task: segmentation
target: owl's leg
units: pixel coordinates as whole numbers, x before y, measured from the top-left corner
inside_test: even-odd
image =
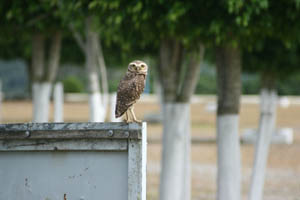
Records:
[[[135,115],[133,110],[134,108],[132,105],[129,109],[132,115],[134,123],[135,122],[141,123],[142,121],[137,119]]]
[[[128,123],[132,121],[129,119],[128,109],[125,113],[125,122]]]
[[[123,121],[128,122],[128,115],[126,110],[125,115],[125,120]]]

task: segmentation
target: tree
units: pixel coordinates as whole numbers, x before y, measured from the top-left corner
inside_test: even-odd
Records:
[[[299,52],[299,43],[300,39],[299,34],[300,27],[298,22],[299,16],[299,0],[294,1],[268,1],[268,8],[262,16],[261,25],[268,28],[266,29],[258,29],[262,30],[263,36],[261,40],[255,41],[253,46],[255,47],[250,53],[246,51],[244,58],[246,59],[245,66],[250,70],[255,70],[260,72],[261,76],[261,113],[257,139],[255,149],[255,155],[249,195],[250,200],[261,200],[263,195],[264,179],[269,147],[271,140],[272,134],[275,128],[277,94],[276,83],[278,79],[285,79],[298,68],[299,62],[298,58]]]
[[[60,10],[61,16],[64,22],[69,28],[73,35],[77,43],[85,57],[85,65],[87,73],[89,93],[90,117],[90,121],[95,122],[103,122],[106,116],[108,100],[108,85],[107,80],[106,67],[100,39],[101,31],[101,25],[102,21],[106,20],[102,15],[101,8],[96,11],[93,9],[96,2],[98,1],[84,2],[80,1],[74,4],[73,1],[68,1],[60,2],[52,1],[57,3]],[[101,76],[102,96],[100,92],[99,77],[99,71]]]
[[[207,40],[214,48],[216,58],[217,76],[217,94],[218,98],[217,119],[217,131],[218,161],[217,190],[217,200],[240,200],[241,185],[240,147],[238,130],[239,120],[239,113],[241,85],[240,77],[242,64],[241,55],[241,51],[245,48],[251,48],[253,41],[258,39],[257,29],[261,28],[260,21],[256,19],[259,18],[262,12],[266,7],[266,1],[256,1],[246,2],[235,0],[211,2],[208,9],[210,13],[207,25],[207,32],[202,34],[208,38]]]
[[[23,2],[14,2],[16,1],[5,4],[6,8],[5,17],[7,21],[10,25],[9,29],[14,30],[15,28],[20,35],[31,35],[31,60],[29,70],[31,72],[30,76],[32,80],[33,108],[33,122],[47,122],[48,120],[49,102],[52,84],[55,79],[57,69],[59,65],[61,42],[62,39],[61,26],[57,17],[57,13],[54,6],[48,2],[44,2],[37,4],[33,1]],[[47,48],[46,42],[49,37],[50,44],[49,51]],[[48,59],[46,59],[46,52],[48,55]],[[26,52],[26,49],[22,50]]]
[[[48,122],[49,104],[51,92],[53,82],[54,82],[57,71],[59,64],[60,55],[61,43],[62,36],[60,31],[55,31],[51,41],[51,45],[49,51],[49,56],[47,60],[45,58],[45,36],[41,32],[33,33],[32,40],[32,66],[31,64],[32,70],[32,77],[33,85],[32,83],[33,105],[33,122]]]
[[[275,130],[276,113],[277,103],[277,84],[278,80],[286,80],[291,75],[297,71],[299,67],[299,48],[297,44],[293,47],[287,48],[283,43],[283,42],[277,39],[265,39],[263,45],[254,50],[244,53],[244,65],[247,70],[259,72],[261,77],[261,92],[260,118],[256,144],[255,147],[255,153],[254,164],[249,195],[249,199],[254,200],[258,199],[258,200],[262,199],[264,183],[265,172],[269,148],[272,136]]]
[[[238,116],[240,103],[239,102],[241,87],[240,77],[241,69],[240,49],[230,46],[223,46],[216,49],[217,80],[218,91],[217,92],[218,97],[217,120],[217,134],[218,156],[218,199],[240,199],[240,151],[239,144],[238,123],[239,121]]]
[[[162,108],[163,112],[163,142],[162,165],[162,170],[160,188],[160,199],[190,199],[190,98],[194,91],[197,80],[199,76],[200,60],[201,62],[204,52],[204,45],[199,45],[198,51],[191,53],[187,59],[188,63],[185,68],[186,72],[184,77],[180,82],[181,71],[183,67],[183,59],[177,54],[184,49],[178,49],[180,44],[176,43],[170,43],[167,41],[162,41],[160,52],[160,64],[158,65],[158,69],[160,76],[160,81],[162,86],[163,100]]]
[[[103,122],[105,119],[108,100],[108,90],[106,68],[102,51],[102,49],[99,38],[99,34],[93,28],[93,24],[94,16],[87,16],[85,20],[85,42],[80,38],[79,33],[73,30],[75,38],[84,53],[86,60],[85,64],[87,72],[89,83],[89,93],[90,115],[90,121],[95,122]],[[98,73],[98,66],[100,67],[103,93],[101,98],[100,91]]]

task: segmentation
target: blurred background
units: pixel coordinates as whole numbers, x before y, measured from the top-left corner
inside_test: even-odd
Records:
[[[135,107],[137,117],[148,123],[147,199],[168,199],[171,191],[180,188],[181,193],[169,199],[234,199],[300,200],[300,101],[300,0],[285,1],[253,0],[246,2],[239,0],[209,1],[171,1],[163,0],[147,1],[101,0],[79,1],[68,0],[62,1],[55,0],[35,1],[1,1],[0,6],[0,123],[50,122],[119,122],[113,115],[117,88],[120,80],[126,72],[128,63],[136,59],[145,61],[149,67],[145,90]],[[229,141],[220,136],[228,133],[233,139]],[[226,121],[225,116],[238,117],[232,121]],[[186,165],[189,170],[174,167],[181,164]],[[230,124],[225,127],[220,123],[223,119]],[[222,173],[230,175],[233,171],[232,177],[223,177]],[[179,138],[177,143],[170,138]],[[223,165],[225,171],[219,171]],[[227,192],[233,188],[233,192]]]

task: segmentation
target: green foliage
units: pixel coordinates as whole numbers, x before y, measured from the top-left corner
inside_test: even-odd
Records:
[[[28,1],[7,1],[10,3],[6,3],[6,7],[5,18],[6,20],[24,31],[24,30],[35,31],[43,31],[47,30],[48,31],[61,25],[59,15],[60,14],[55,4],[54,4],[49,0],[37,3],[36,1],[26,0]]]
[[[281,95],[300,95],[299,82],[300,84],[300,73],[295,73],[283,79],[279,79],[276,84],[276,88],[278,89],[278,94]],[[245,95],[258,95],[260,92],[261,86],[261,82],[259,74],[252,72],[254,73],[244,73],[242,77],[242,94]],[[215,74],[212,74],[204,72],[205,73],[201,73],[199,81],[197,85],[196,92],[194,93],[199,94],[216,94],[216,78]]]
[[[300,82],[300,73],[298,72],[299,73],[294,73],[289,76],[288,77],[284,79],[280,79],[277,84],[278,92],[281,95],[300,95],[300,86],[299,88]]]
[[[67,63],[76,63],[78,66],[78,64],[83,67],[84,65],[84,55],[74,40],[72,35],[70,34],[72,33],[67,32],[65,35],[64,39],[62,42],[61,52],[61,56],[60,63],[64,64]]]
[[[216,72],[211,70],[214,68],[212,66],[210,67],[204,67],[204,70],[201,71],[199,80],[197,84],[196,90],[195,94],[216,94],[217,92],[216,77]],[[242,79],[242,94],[259,94],[260,88],[260,80],[258,75],[256,74],[252,74],[246,73],[248,74],[243,74]]]
[[[119,85],[119,81],[117,80],[110,80],[109,83],[109,91],[112,92],[113,90],[113,92],[117,91],[118,85]]]
[[[161,1],[134,1],[118,0],[116,6],[112,7],[107,6],[107,3],[97,3],[96,7],[101,8],[104,4],[106,9],[103,13],[107,15],[107,19],[100,25],[105,26],[106,30],[104,34],[108,33],[108,41],[121,42],[125,49],[131,49],[134,45],[138,45],[144,48],[153,47],[158,48],[162,39],[174,39],[179,41],[188,48],[194,48],[196,43],[202,42],[208,45],[212,45],[226,43],[231,43],[234,45],[244,46],[248,48],[252,47],[254,41],[260,41],[266,34],[266,24],[271,22],[268,17],[261,18],[269,7],[269,0],[258,0],[248,1],[236,0],[214,1],[171,1],[167,0]]]
[[[245,73],[247,74],[243,74],[242,79],[242,94],[259,94],[260,90],[260,84],[261,86],[260,78],[258,74],[253,74]]]
[[[51,37],[53,32],[58,29],[62,29],[62,24],[59,17],[59,13],[56,6],[48,0],[44,1],[37,1],[28,0],[24,1],[9,1],[1,2],[0,7],[0,21],[1,25],[0,40],[1,49],[0,50],[0,58],[7,59],[20,58],[25,59],[29,63],[31,56],[31,40],[33,32],[41,32],[46,37]]]
[[[18,57],[29,61],[31,57],[31,35],[33,31],[41,31],[50,37],[53,29],[62,29],[67,39],[63,41],[62,52],[62,62],[73,62],[83,64],[84,56],[73,40],[72,35],[68,30],[71,23],[79,33],[84,33],[84,19],[89,15],[95,16],[94,27],[100,35],[106,62],[108,66],[119,66],[126,67],[127,63],[133,59],[148,56],[157,57],[161,40],[166,39],[177,40],[188,50],[195,48],[199,42],[205,43],[206,47],[211,47],[225,43],[231,43],[244,49],[244,69],[253,73],[267,71],[276,72],[280,80],[287,79],[290,85],[296,84],[297,77],[294,82],[289,78],[299,68],[299,52],[298,48],[300,40],[300,0],[280,0],[276,1],[264,0],[254,0],[248,1],[240,0],[208,1],[196,0],[190,1],[152,0],[131,1],[125,0],[102,0],[80,1],[66,0],[62,1],[56,0],[35,1],[27,0],[23,1],[4,1],[0,3],[0,21],[1,25],[0,38],[0,58],[10,59]],[[209,75],[202,74],[197,87],[197,93],[215,93],[215,78]],[[248,93],[255,92],[259,81],[248,80],[244,81],[243,92]],[[115,90],[118,83],[112,82],[109,89]],[[209,52],[209,57],[213,62],[214,52]],[[283,85],[279,91],[287,91]],[[293,85],[293,93],[297,87]]]
[[[216,94],[217,90],[216,85],[216,77],[214,76],[210,76],[206,74],[206,75],[201,74],[201,76],[197,84],[196,90],[195,93],[198,94]]]
[[[293,0],[287,1],[282,0],[278,1],[270,1],[269,4],[269,9],[265,16],[269,18],[271,22],[271,24],[269,34],[270,37],[278,39],[282,41],[286,46],[290,47],[295,45],[299,45],[300,39],[300,23],[299,25],[300,12],[299,1],[297,0]]]
[[[251,72],[267,73],[279,79],[286,79],[290,75],[298,71],[299,73],[300,57],[299,59],[300,51],[299,47],[287,48],[282,41],[271,39],[266,39],[264,42],[256,46],[256,48],[250,51],[244,51],[243,56],[243,64],[244,70]]]
[[[64,90],[65,93],[80,93],[84,91],[84,85],[82,81],[76,77],[74,76],[69,76],[67,77],[63,80]]]

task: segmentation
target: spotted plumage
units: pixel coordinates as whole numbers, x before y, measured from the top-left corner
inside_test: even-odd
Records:
[[[118,87],[117,96],[117,102],[115,111],[115,115],[117,118],[122,116],[125,112],[127,117],[126,122],[130,121],[129,118],[127,111],[129,110],[132,116],[134,122],[135,121],[140,121],[138,120],[137,120],[133,111],[133,106],[140,97],[140,96],[143,91],[145,86],[145,82],[147,74],[148,67],[147,64],[142,61],[136,61],[129,63],[127,73],[126,74],[120,82]]]

